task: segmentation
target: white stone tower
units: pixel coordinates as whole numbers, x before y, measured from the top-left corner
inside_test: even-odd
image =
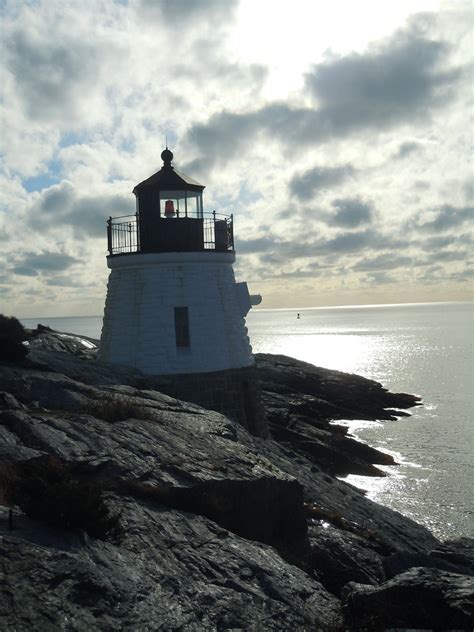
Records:
[[[203,186],[172,167],[173,153],[166,148],[161,155],[164,164],[158,172],[136,186],[133,192],[137,199],[136,215],[108,219],[108,266],[110,270],[99,354],[99,359],[105,362],[135,367],[151,376],[168,376],[159,386],[170,394],[221,411],[240,421],[256,434],[265,434],[256,379],[255,367],[244,319],[252,304],[246,283],[236,283],[232,265],[235,260],[232,216],[203,212]]]

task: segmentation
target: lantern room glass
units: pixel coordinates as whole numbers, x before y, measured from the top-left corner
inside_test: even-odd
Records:
[[[165,207],[166,201],[170,200],[174,202],[174,206],[176,214],[176,218],[185,217],[203,218],[203,207],[202,192],[186,191],[174,191],[159,191],[159,213],[160,217],[165,217]]]

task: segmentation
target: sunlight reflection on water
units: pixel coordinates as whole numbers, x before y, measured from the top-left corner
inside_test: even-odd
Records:
[[[399,465],[382,468],[389,474],[384,478],[350,476],[347,480],[366,490],[369,497],[403,513],[428,527],[439,537],[474,536],[473,448],[474,444],[472,344],[473,305],[469,303],[382,307],[304,310],[298,320],[295,310],[251,311],[247,321],[254,351],[288,355],[322,367],[358,374],[378,381],[393,392],[409,392],[423,396],[423,406],[412,409],[412,417],[386,422],[347,422],[354,436],[394,456]]]
[[[269,334],[264,336],[252,335],[252,346],[255,353],[263,352],[287,355],[312,363],[317,356],[319,366],[351,373],[366,373],[375,363],[376,355],[384,354],[383,342],[379,341],[377,349],[368,337],[357,334],[310,334],[296,335],[292,334],[282,335]]]

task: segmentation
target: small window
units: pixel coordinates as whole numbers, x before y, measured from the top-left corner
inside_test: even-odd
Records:
[[[174,310],[175,325],[176,347],[190,347],[189,326],[188,307],[175,307]]]

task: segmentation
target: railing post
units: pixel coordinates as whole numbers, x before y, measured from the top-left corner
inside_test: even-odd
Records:
[[[108,250],[110,255],[112,255],[112,218],[111,215],[107,221],[107,236]]]
[[[216,241],[216,223],[215,225],[216,219],[216,212],[217,211],[213,210],[212,215],[213,215],[213,219],[212,232],[214,244],[214,250],[215,250],[217,246]]]
[[[138,212],[135,213],[136,223],[136,238],[137,252],[140,252],[140,242],[139,223],[139,217]]]
[[[234,249],[234,237],[233,218],[233,214],[231,214],[230,219],[230,237],[231,247],[233,251]]]

